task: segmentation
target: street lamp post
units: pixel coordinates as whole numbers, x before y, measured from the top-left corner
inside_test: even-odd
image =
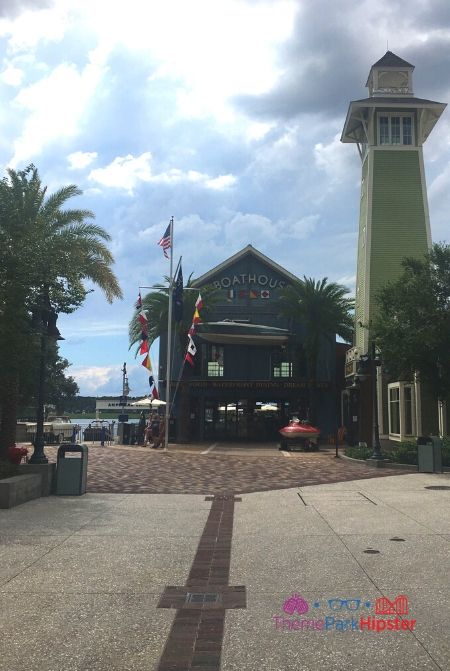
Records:
[[[376,350],[375,341],[372,340],[371,347],[371,376],[372,398],[373,428],[372,444],[373,452],[371,459],[380,460],[384,457],[382,457],[379,433],[378,410],[378,400],[377,377],[377,368],[381,365],[381,361],[376,355]]]
[[[46,370],[48,338],[52,338],[56,340],[64,340],[56,326],[57,314],[50,304],[48,292],[48,288],[45,288],[38,311],[36,313],[39,322],[40,338],[39,379],[38,383],[37,400],[36,435],[33,443],[34,451],[28,462],[32,464],[45,464],[49,462],[44,452],[45,441],[44,438],[44,415],[45,393]]]
[[[379,434],[378,409],[377,369],[381,364],[380,357],[377,355],[375,341],[371,340],[370,353],[361,356],[359,360],[359,374],[356,376],[358,380],[370,378],[372,403],[372,444],[373,452],[370,458],[376,460],[383,460]]]

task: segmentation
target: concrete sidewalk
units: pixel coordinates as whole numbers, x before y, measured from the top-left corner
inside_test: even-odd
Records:
[[[125,494],[88,494],[80,498],[50,497],[0,512],[0,669],[30,671],[136,671],[196,669],[233,671],[294,669],[307,671],[378,668],[388,671],[447,669],[450,665],[450,647],[448,634],[450,585],[450,490],[426,490],[426,486],[450,486],[450,475],[410,474],[242,495],[235,503],[229,586],[246,586],[246,607],[226,610],[223,638],[211,624],[203,646],[203,662],[181,663],[183,645],[190,645],[192,609],[186,610],[186,632],[176,630],[174,651],[166,649],[177,610],[159,607],[166,586],[187,586],[201,538],[213,538],[204,534],[213,504],[200,495]],[[351,622],[375,616],[374,601],[382,595],[392,600],[400,594],[408,598],[409,612],[400,618],[416,620],[413,631],[359,631]],[[308,603],[308,613],[287,615],[282,604],[295,593]],[[302,629],[301,620],[325,621],[329,629]],[[360,600],[334,611],[328,603],[329,599]],[[169,662],[159,663],[164,650]],[[378,619],[396,617],[377,615]]]

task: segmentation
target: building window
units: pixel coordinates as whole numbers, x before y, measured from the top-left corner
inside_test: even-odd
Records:
[[[292,362],[286,361],[282,361],[273,364],[273,378],[288,378],[292,377]]]
[[[389,433],[398,439],[402,440],[406,438],[414,436],[416,432],[415,419],[415,394],[414,385],[408,382],[396,382],[388,386],[389,392]]]
[[[207,377],[223,377],[224,373],[224,348],[220,346],[212,345],[209,349],[208,353],[207,370]]]
[[[413,435],[413,390],[411,386],[405,386],[404,389],[404,433],[409,436]]]
[[[378,129],[379,145],[412,145],[412,117],[410,116],[389,114],[383,114],[378,116]]]
[[[400,392],[399,387],[394,387],[389,389],[389,433],[400,435]]]

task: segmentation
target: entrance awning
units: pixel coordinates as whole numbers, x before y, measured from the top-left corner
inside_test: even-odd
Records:
[[[229,321],[228,320],[217,322],[204,322],[196,325],[196,334],[201,338],[206,341],[219,344],[264,345],[282,345],[288,342],[291,335],[289,330],[274,327]]]

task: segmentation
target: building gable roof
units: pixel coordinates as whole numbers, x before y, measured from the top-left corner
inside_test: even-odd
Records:
[[[252,256],[260,261],[267,266],[286,278],[290,282],[298,282],[299,278],[291,273],[255,248],[250,244],[249,244],[238,252],[193,281],[192,284],[195,288],[207,284],[217,274],[225,270],[247,256]]]
[[[414,66],[390,51],[387,51],[385,55],[375,63],[374,63],[372,67],[403,67],[414,68]]]

